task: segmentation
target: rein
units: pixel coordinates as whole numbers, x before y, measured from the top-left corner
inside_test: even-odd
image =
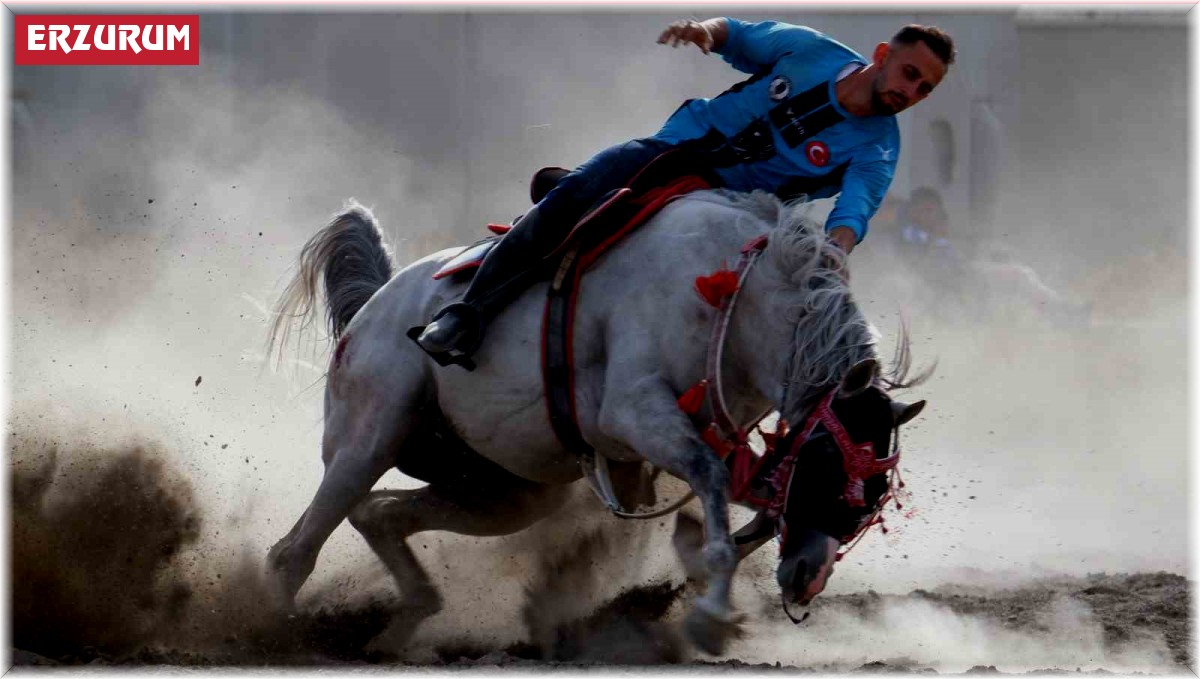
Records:
[[[721,376],[723,350],[740,290],[767,243],[767,236],[760,236],[743,246],[736,270],[722,269],[713,274],[696,278],[696,291],[712,306],[719,310],[710,335],[705,378],[684,392],[677,400],[678,408],[695,418],[706,401],[710,404],[711,420],[701,433],[701,437],[723,461],[730,457],[730,501],[762,508],[763,523],[748,534],[733,536],[738,544],[753,542],[774,535],[780,536],[779,548],[782,555],[787,537],[786,510],[800,451],[820,425],[833,439],[842,456],[843,470],[847,478],[842,497],[849,507],[865,507],[865,481],[876,474],[888,473],[886,490],[874,505],[872,513],[860,522],[850,534],[839,537],[834,561],[840,561],[865,535],[872,525],[879,524],[884,534],[888,532],[881,514],[888,502],[894,500],[898,508],[903,508],[893,489],[905,487],[899,476],[899,434],[897,430],[892,451],[885,459],[876,459],[873,443],[855,444],[832,408],[841,386],[832,387],[821,399],[765,481],[772,491],[767,499],[753,494],[751,484],[758,478],[763,465],[779,456],[778,442],[786,435],[787,424],[781,417],[773,434],[760,428],[765,412],[744,428],[736,424],[725,400]],[[748,442],[750,434],[757,430],[766,448],[761,456],[755,455]],[[800,625],[810,616],[808,612],[796,618],[782,600],[783,610],[793,624]],[[788,378],[783,385],[783,403],[786,403],[791,384]],[[690,494],[670,509],[675,509],[691,498]],[[789,365],[793,362],[796,345],[794,340]]]
[[[768,236],[761,235],[746,243],[741,249],[741,256],[735,270],[722,269],[710,275],[696,278],[695,289],[702,298],[720,312],[714,321],[708,347],[705,377],[679,397],[676,404],[689,416],[697,415],[706,401],[711,404],[712,419],[700,436],[724,461],[732,453],[731,486],[731,500],[764,508],[768,501],[751,495],[750,485],[767,459],[772,455],[777,440],[786,433],[786,424],[780,419],[774,433],[765,432],[758,426],[771,410],[764,411],[745,428],[736,424],[724,397],[721,368],[725,343],[740,292],[754,265],[767,246]],[[749,437],[756,429],[766,445],[766,453],[760,457],[755,455],[749,444]]]
[[[876,459],[873,443],[855,444],[831,407],[839,388],[831,388],[806,420],[802,430],[766,480],[773,492],[768,499],[753,495],[750,487],[765,463],[778,455],[777,444],[787,433],[787,424],[781,417],[774,433],[765,432],[759,425],[769,409],[743,428],[736,424],[725,400],[721,376],[723,349],[741,288],[767,244],[767,235],[762,235],[743,245],[736,270],[723,269],[696,279],[696,290],[705,301],[720,311],[714,322],[709,342],[705,377],[682,394],[676,402],[688,416],[696,416],[706,401],[711,405],[712,418],[700,436],[723,461],[731,454],[730,487],[732,501],[761,508],[774,524],[775,534],[784,536],[779,545],[782,552],[787,530],[785,519],[789,490],[800,450],[820,424],[832,436],[841,454],[847,481],[843,493],[847,506],[865,507],[864,486],[866,478],[889,471],[888,487],[871,514],[851,534],[838,538],[845,549],[838,552],[836,559],[840,561],[862,538],[870,527],[877,524],[887,533],[881,513],[887,502],[895,500],[898,509],[902,507],[893,490],[904,487],[898,468],[899,457],[898,432],[891,453],[885,459]],[[755,455],[749,444],[749,437],[756,429],[763,440],[766,448],[761,456]],[[668,509],[672,512],[692,498],[690,494]],[[766,535],[761,530],[742,539],[750,541]],[[786,381],[783,387],[785,400],[791,385]],[[658,517],[668,511],[664,510],[653,514]]]
[[[768,237],[764,234],[750,241],[741,248],[741,256],[733,276],[723,276],[725,286],[733,279],[733,290],[722,297],[728,297],[716,305],[722,311],[713,327],[709,343],[706,370],[708,376],[706,388],[708,398],[714,405],[714,423],[727,434],[739,435],[746,433],[735,424],[724,397],[721,367],[725,342],[740,292],[754,265],[767,246]],[[710,294],[701,293],[709,303],[713,303],[711,292],[725,292],[721,283],[706,284],[697,279],[697,291],[709,290]],[[726,272],[720,271],[704,279],[712,280],[714,275],[720,277]],[[751,425],[752,429],[768,413],[764,413]]]
[[[904,488],[897,466],[899,461],[898,435],[890,455],[883,459],[876,459],[873,443],[855,444],[831,407],[839,388],[831,388],[804,422],[801,435],[796,437],[766,481],[773,493],[767,499],[752,494],[751,486],[765,464],[779,455],[777,444],[787,434],[788,424],[781,417],[774,432],[766,432],[759,426],[771,409],[760,414],[745,428],[737,425],[725,399],[721,373],[724,347],[741,289],[768,243],[767,235],[761,235],[744,244],[735,270],[723,268],[710,275],[698,277],[695,282],[696,292],[720,313],[714,318],[707,351],[706,376],[676,399],[678,407],[689,416],[696,416],[707,401],[710,405],[711,420],[701,433],[701,438],[724,461],[732,454],[730,469],[730,500],[763,509],[770,521],[763,527],[781,536],[780,547],[782,552],[787,532],[785,520],[789,490],[801,449],[820,424],[832,436],[841,454],[847,482],[842,494],[848,506],[865,507],[864,486],[866,478],[889,471],[887,490],[876,504],[874,512],[850,534],[838,539],[845,548],[835,556],[839,561],[860,541],[870,527],[879,523],[885,535],[887,530],[880,515],[887,502],[895,500],[894,487]],[[650,519],[673,513],[695,497],[690,493],[663,509],[642,513],[625,512],[617,506],[609,507],[620,518]],[[749,446],[750,435],[756,431],[764,441],[765,451],[760,457]],[[767,536],[763,529],[738,539],[748,542]],[[785,397],[791,385],[784,382]]]
[[[741,248],[739,262],[734,270],[721,269],[711,275],[698,277],[695,283],[696,292],[708,303],[719,310],[710,333],[706,362],[706,377],[685,392],[677,401],[680,408],[690,415],[695,415],[706,399],[713,404],[713,420],[702,434],[702,439],[724,459],[730,450],[737,450],[735,462],[742,461],[741,472],[736,475],[740,492],[734,491],[737,502],[749,497],[749,486],[762,460],[751,470],[748,463],[755,457],[748,443],[749,433],[770,413],[769,409],[761,414],[745,429],[737,426],[725,400],[721,380],[721,367],[725,342],[739,295],[745,281],[754,265],[767,246],[768,238],[765,234],[752,239]],[[610,512],[621,518],[646,519],[655,518],[675,512],[696,496],[690,490],[681,499],[662,509],[644,513],[630,513],[610,505]],[[770,447],[781,431],[777,431],[775,435],[761,433],[765,441],[770,437]],[[731,437],[737,444],[727,443]]]
[[[741,256],[735,270],[722,269],[710,275],[698,277],[695,284],[696,291],[707,303],[719,310],[710,334],[706,364],[706,376],[677,399],[678,407],[690,416],[695,416],[706,401],[711,404],[712,419],[700,436],[723,460],[732,452],[734,456],[731,474],[731,500],[765,507],[763,501],[750,495],[750,484],[769,455],[755,456],[749,445],[749,436],[756,428],[766,444],[768,452],[772,451],[776,440],[784,434],[786,426],[781,419],[775,433],[768,433],[757,427],[770,411],[766,410],[744,428],[736,424],[724,397],[721,368],[725,343],[740,292],[754,265],[767,246],[768,238],[765,234],[748,241],[740,250]]]

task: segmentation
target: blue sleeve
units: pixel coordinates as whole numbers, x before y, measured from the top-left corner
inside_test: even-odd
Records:
[[[848,226],[856,233],[856,243],[860,243],[866,235],[869,221],[878,209],[894,177],[899,151],[899,139],[896,135],[890,142],[890,153],[888,144],[871,144],[858,158],[853,158],[843,179],[842,190],[826,222],[826,232],[838,226]]]
[[[728,38],[717,52],[722,55],[723,59],[739,71],[752,74],[757,73],[774,64],[786,54],[802,52],[820,43],[824,36],[817,31],[804,27],[773,21],[750,23],[725,16],[728,27]]]

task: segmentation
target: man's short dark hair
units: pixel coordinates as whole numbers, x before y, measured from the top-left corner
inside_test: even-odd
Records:
[[[935,55],[947,65],[953,64],[955,57],[955,50],[953,40],[949,35],[937,27],[917,24],[910,24],[903,27],[890,41],[894,44],[914,45],[918,42],[924,42]]]

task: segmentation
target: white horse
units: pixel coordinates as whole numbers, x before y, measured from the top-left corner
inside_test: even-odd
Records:
[[[902,337],[892,372],[879,374],[873,330],[856,307],[846,282],[829,264],[842,256],[815,223],[770,195],[703,191],[675,200],[596,264],[581,282],[574,340],[577,422],[585,440],[613,464],[645,461],[687,482],[703,507],[705,537],[699,560],[707,575],[707,591],[694,602],[685,622],[688,635],[702,650],[718,654],[737,622],[730,600],[731,581],[739,558],[786,529],[778,578],[786,601],[805,605],[825,586],[844,527],[861,527],[870,511],[846,506],[841,454],[829,435],[793,444],[812,460],[832,451],[823,471],[804,474],[804,498],[789,500],[782,521],[763,528],[760,514],[739,551],[729,525],[730,471],[698,431],[709,421],[684,413],[676,399],[705,376],[708,337],[716,310],[697,295],[692,282],[736,259],[741,245],[766,233],[770,242],[745,278],[726,333],[721,371],[729,414],[742,425],[773,408],[796,428],[840,384],[833,406],[856,445],[867,441],[886,454],[893,428],[914,416],[921,406],[892,403],[884,390],[906,384],[908,336]],[[559,508],[582,473],[580,462],[555,436],[544,403],[539,346],[547,283],[534,284],[493,322],[472,371],[435,365],[405,334],[463,291],[465,283],[430,278],[458,249],[441,251],[393,273],[390,258],[371,213],[353,204],[307,242],[297,272],[280,302],[270,341],[284,344],[294,321],[312,322],[323,278],[328,320],[336,345],[327,372],[322,482],[306,512],[268,554],[268,575],[283,605],[289,606],[312,571],[322,545],[343,519],[349,519],[394,576],[411,620],[439,611],[442,599],[405,540],[420,531],[443,530],[482,537],[519,532]],[[371,492],[375,482],[392,467],[430,484],[417,490]],[[884,493],[878,477],[867,485],[870,501]]]

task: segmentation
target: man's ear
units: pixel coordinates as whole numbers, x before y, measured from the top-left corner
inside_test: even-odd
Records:
[[[890,45],[886,42],[881,42],[875,47],[873,54],[873,64],[877,67],[881,67],[884,61],[890,52]]]

